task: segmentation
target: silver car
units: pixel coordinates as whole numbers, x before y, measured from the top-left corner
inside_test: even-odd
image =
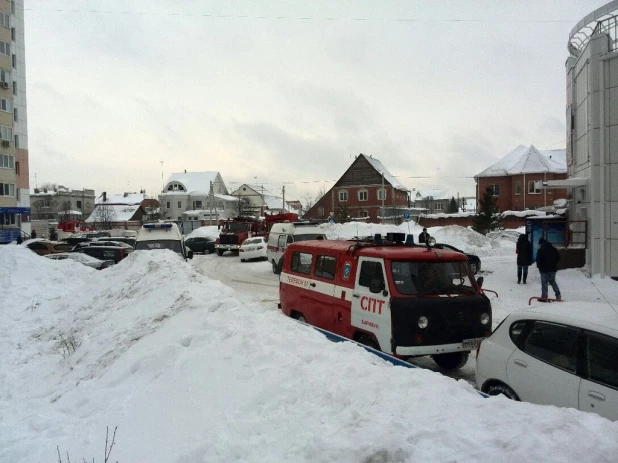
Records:
[[[114,260],[100,260],[86,254],[73,252],[71,253],[63,253],[51,254],[44,256],[53,260],[65,260],[69,259],[98,270],[104,269],[114,265]]]

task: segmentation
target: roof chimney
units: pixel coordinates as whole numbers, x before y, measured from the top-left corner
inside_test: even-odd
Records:
[[[184,172],[186,175],[187,172],[185,168]]]

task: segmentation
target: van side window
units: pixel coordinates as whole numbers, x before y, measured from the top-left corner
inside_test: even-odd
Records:
[[[384,283],[384,276],[381,262],[376,262],[364,261],[361,265],[359,280],[359,285],[369,288],[372,280],[377,279],[382,283]]]
[[[292,256],[291,269],[292,271],[305,274],[310,274],[311,272],[312,261],[313,255],[308,253],[299,252],[295,252]]]
[[[288,235],[287,239],[287,243],[290,244],[292,244],[294,241],[294,237],[292,235]]]
[[[280,248],[285,248],[286,246],[286,235],[280,235],[278,239],[278,244],[276,245]]]
[[[321,277],[327,279],[334,279],[336,270],[336,258],[331,256],[318,256],[316,262],[315,276]]]

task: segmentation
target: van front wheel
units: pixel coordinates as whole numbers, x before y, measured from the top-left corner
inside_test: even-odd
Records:
[[[358,339],[358,342],[364,345],[372,348],[379,351],[380,350],[380,346],[379,345],[374,337],[366,334],[362,334]]]
[[[432,358],[436,364],[445,370],[457,370],[463,367],[467,362],[469,357],[470,351],[462,352],[449,353],[445,354],[433,355]]]
[[[218,249],[217,248],[217,252],[218,256],[222,256],[224,254],[224,250]]]

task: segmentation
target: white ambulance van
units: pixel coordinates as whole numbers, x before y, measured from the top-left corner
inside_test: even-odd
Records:
[[[273,273],[279,274],[281,270],[282,260],[283,253],[288,245],[292,243],[302,241],[327,239],[317,222],[283,222],[273,224],[268,236],[267,251],[267,256],[268,260],[272,265]]]
[[[137,232],[135,250],[151,250],[168,249],[177,253],[186,260],[188,258],[193,259],[193,252],[185,247],[183,237],[179,230],[178,226],[174,223],[162,223],[147,223],[143,225],[141,229]]]

